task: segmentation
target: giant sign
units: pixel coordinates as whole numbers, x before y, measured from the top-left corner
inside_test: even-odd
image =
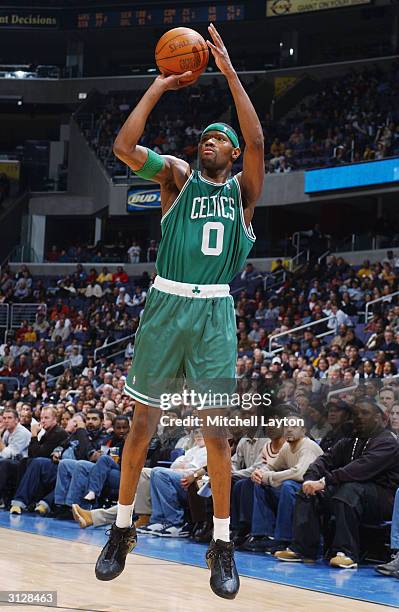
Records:
[[[308,12],[318,11],[338,8],[351,7],[364,4],[369,4],[372,0],[266,0],[266,17],[276,17]]]

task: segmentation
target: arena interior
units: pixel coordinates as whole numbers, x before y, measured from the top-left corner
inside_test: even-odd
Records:
[[[86,610],[90,612],[220,610],[294,611],[316,606],[321,610],[369,611],[399,608],[399,332],[399,120],[399,7],[389,0],[213,0],[168,1],[62,0],[7,1],[0,11],[0,605],[28,610]],[[241,399],[228,415],[250,418],[247,427],[237,419],[229,427],[232,467],[230,527],[242,588],[234,603],[216,598],[209,589],[205,553],[212,536],[212,500],[203,439],[195,427],[196,406],[187,401],[168,411],[169,423],[159,426],[151,441],[134,505],[138,543],[121,578],[101,584],[94,576],[94,564],[116,515],[122,448],[135,410],[135,400],[124,392],[126,377],[135,355],[135,336],[156,272],[155,262],[161,237],[160,186],[137,176],[113,154],[113,144],[122,125],[157,74],[153,51],[161,35],[172,27],[189,26],[206,37],[209,22],[217,25],[241,80],[256,109],[263,128],[265,182],[251,225],[257,238],[245,266],[231,283],[237,338],[237,392]],[[175,155],[198,167],[198,141],[204,127],[215,120],[228,123],[241,132],[227,82],[211,60],[195,85],[165,94],[150,116],[140,143],[162,155]],[[290,425],[279,426],[276,419],[300,416],[303,423],[293,446]],[[171,476],[185,465],[187,452],[197,467],[180,485]],[[374,422],[373,435],[359,435],[359,419]],[[155,507],[163,510],[162,526],[151,531]],[[313,559],[290,550],[301,543],[302,551],[314,549]],[[268,399],[255,406],[251,399],[256,393]],[[322,482],[322,488],[310,490],[303,483]],[[157,363],[159,345],[154,344],[152,358]],[[232,173],[243,170],[239,157]]]

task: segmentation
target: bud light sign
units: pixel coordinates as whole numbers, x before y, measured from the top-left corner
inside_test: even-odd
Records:
[[[130,212],[150,210],[155,209],[159,209],[161,205],[160,193],[160,189],[145,189],[129,188],[127,194],[127,211]]]

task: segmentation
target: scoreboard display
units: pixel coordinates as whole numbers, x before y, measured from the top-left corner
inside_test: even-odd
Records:
[[[79,12],[76,16],[76,21],[73,27],[78,29],[115,28],[141,26],[175,26],[188,25],[203,22],[232,21],[244,20],[244,3],[240,4],[227,4],[180,8],[142,8]]]

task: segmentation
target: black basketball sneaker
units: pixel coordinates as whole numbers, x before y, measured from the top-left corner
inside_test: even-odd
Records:
[[[115,523],[107,533],[109,540],[102,550],[96,564],[95,571],[97,579],[104,581],[112,580],[121,574],[124,568],[127,554],[133,550],[137,543],[137,538],[135,526],[124,528],[118,528]]]
[[[239,577],[235,564],[234,557],[234,544],[231,542],[225,542],[219,539],[215,541],[212,539],[206,554],[206,560],[208,567],[211,571],[210,585],[213,592],[220,597],[227,599],[234,599],[238,593],[240,584]]]

